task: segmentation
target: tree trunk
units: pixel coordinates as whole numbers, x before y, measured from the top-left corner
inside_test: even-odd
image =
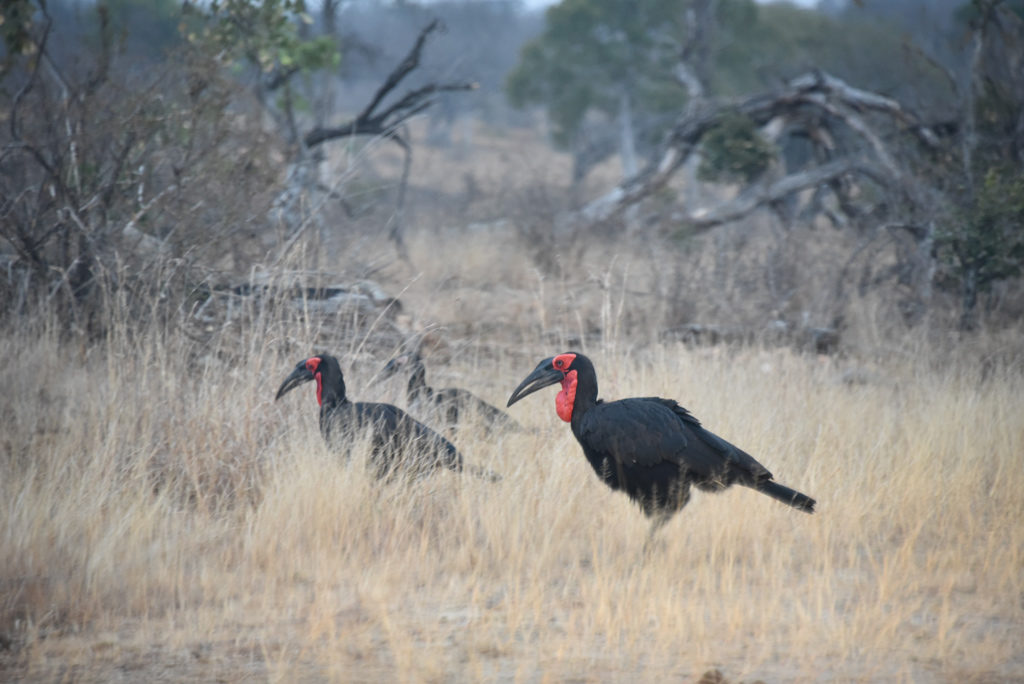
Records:
[[[619,118],[620,130],[620,154],[624,179],[632,178],[638,173],[638,166],[636,154],[632,109],[631,96],[626,88],[620,94]]]
[[[962,300],[962,314],[960,320],[959,326],[962,331],[971,331],[975,329],[977,321],[976,318],[976,308],[978,292],[978,276],[977,267],[972,266],[965,269],[961,286]]]

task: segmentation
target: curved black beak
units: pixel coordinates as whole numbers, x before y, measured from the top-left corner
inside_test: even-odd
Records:
[[[545,387],[562,381],[565,374],[561,371],[554,368],[552,364],[555,357],[550,357],[540,362],[533,372],[522,381],[509,398],[507,405],[508,407],[528,395]]]
[[[285,394],[296,387],[306,382],[314,380],[314,376],[306,366],[306,361],[301,361],[287,378],[283,381],[276,394],[275,401],[279,399]]]

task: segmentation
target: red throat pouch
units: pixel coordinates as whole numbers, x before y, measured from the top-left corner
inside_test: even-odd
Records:
[[[318,357],[311,357],[305,361],[305,366],[308,371],[313,374],[317,385],[316,397],[319,405],[322,405],[322,378],[318,368],[322,360]]]
[[[561,419],[566,422],[570,422],[572,415],[576,392],[577,382],[577,370],[570,370],[563,378],[561,382],[563,388],[556,397],[556,412]]]

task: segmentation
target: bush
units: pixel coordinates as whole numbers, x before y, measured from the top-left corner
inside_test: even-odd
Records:
[[[1024,264],[1024,179],[1013,168],[993,167],[986,173],[973,201],[959,212],[956,221],[940,232],[936,241],[938,251],[950,279],[958,286],[962,299],[963,316],[961,322],[963,328],[973,328],[978,295],[987,292],[995,282],[1020,275]]]
[[[697,174],[701,180],[713,182],[730,182],[749,183],[757,179],[769,167],[776,155],[776,149],[760,135],[754,122],[743,115],[732,113],[722,118],[721,122],[706,134],[703,139],[703,158]]]

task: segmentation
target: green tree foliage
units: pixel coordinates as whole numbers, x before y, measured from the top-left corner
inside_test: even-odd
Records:
[[[977,27],[984,18],[987,5],[998,4],[1004,5],[1008,9],[1017,15],[1019,18],[1024,19],[1024,0],[1005,0],[996,3],[988,2],[977,2],[972,0],[963,4],[955,11],[954,16],[959,23],[966,26],[972,26]]]
[[[716,182],[732,182],[749,183],[757,179],[769,166],[777,155],[777,150],[760,135],[754,122],[747,117],[737,114],[731,114],[724,117],[721,122],[704,136],[702,148],[703,155],[697,176],[702,180]]]
[[[505,90],[514,106],[542,105],[555,125],[556,142],[564,144],[591,108],[614,115],[619,91],[625,87],[636,89],[638,110],[662,112],[678,110],[685,96],[671,74],[689,30],[685,22],[692,0],[665,0],[637,3],[626,0],[565,0],[547,10],[544,33],[524,47],[517,68],[510,73]],[[704,37],[711,42],[708,91],[713,94],[728,95],[750,93],[812,68],[821,68],[863,86],[889,90],[908,68],[899,31],[858,17],[837,18],[782,2],[763,6],[751,0],[721,0],[715,4],[713,35]],[[878,70],[879,61],[891,68]]]
[[[628,93],[640,110],[668,110],[679,107],[683,98],[681,89],[673,83],[671,66],[678,53],[678,37],[685,34],[683,25],[687,0],[655,0],[639,3],[628,0],[565,0],[547,9],[544,33],[523,48],[519,64],[508,77],[506,88],[510,101],[518,107],[534,104],[544,105],[553,124],[555,143],[567,147],[588,112],[594,110],[613,117],[617,114],[623,93]]]
[[[340,64],[340,53],[333,35],[312,36],[309,29],[314,20],[307,14],[304,0],[213,0],[208,6],[191,6],[196,27],[187,31],[187,37],[191,45],[239,71],[254,75],[254,91],[258,99],[267,109],[295,150],[301,150],[297,112],[310,110],[310,98],[315,97],[309,78],[313,73]],[[306,75],[304,90],[292,85],[295,75]]]
[[[261,73],[284,79],[296,71],[313,71],[337,65],[341,58],[332,36],[306,37],[301,27],[313,23],[307,12],[304,0],[214,0],[204,9],[194,9],[202,14],[203,24],[196,30],[190,31],[188,37],[193,44],[206,45],[220,52],[229,60],[245,61],[258,68]]]
[[[959,8],[955,14],[957,21],[971,34],[974,41],[970,93],[967,104],[974,115],[964,123],[962,171],[952,191],[958,206],[938,230],[936,246],[947,276],[959,290],[962,302],[961,328],[970,329],[976,324],[976,307],[979,296],[989,291],[995,282],[1018,276],[1024,271],[1024,140],[1021,135],[1024,118],[1024,86],[1020,79],[1020,65],[1024,63],[1024,3],[1019,0],[973,0]]]
[[[32,55],[35,51],[35,45],[31,38],[31,31],[35,9],[31,0],[8,0],[0,9],[0,34],[4,47],[4,54],[0,62],[0,76],[7,71],[18,57],[24,55]]]
[[[940,255],[960,286],[966,322],[969,326],[978,295],[987,292],[995,282],[1021,274],[1024,269],[1024,179],[1019,170],[1012,167],[990,168],[980,184],[973,202],[961,210],[955,219],[941,231],[937,241]]]
[[[595,112],[614,118],[622,91],[632,94],[636,119],[662,122],[682,111],[687,95],[672,74],[692,30],[686,23],[694,0],[662,0],[638,3],[627,0],[566,0],[547,9],[544,33],[523,48],[518,66],[509,75],[505,89],[513,106],[541,105],[552,123],[554,143],[568,148],[588,113]],[[708,42],[705,90],[710,95],[741,95],[777,86],[782,80],[817,67],[862,86],[890,92],[904,82],[938,81],[942,78],[931,71],[924,76],[906,60],[899,32],[888,26],[853,17],[840,19],[785,3],[761,5],[751,0],[720,0],[714,4],[714,19],[697,39]],[[729,162],[721,155],[728,150],[721,146],[717,151],[721,171],[732,165],[752,170],[749,158]],[[735,151],[755,152],[754,139],[748,136],[734,144]],[[661,132],[649,134],[655,140]]]
[[[891,93],[901,80],[909,77],[915,68],[906,58],[903,36],[894,27],[853,14],[839,18],[784,2],[761,5],[749,0],[724,0],[718,4],[716,35],[712,52],[711,90],[717,94],[730,95],[745,94],[776,86],[779,81],[814,68],[824,70],[858,86]]]

